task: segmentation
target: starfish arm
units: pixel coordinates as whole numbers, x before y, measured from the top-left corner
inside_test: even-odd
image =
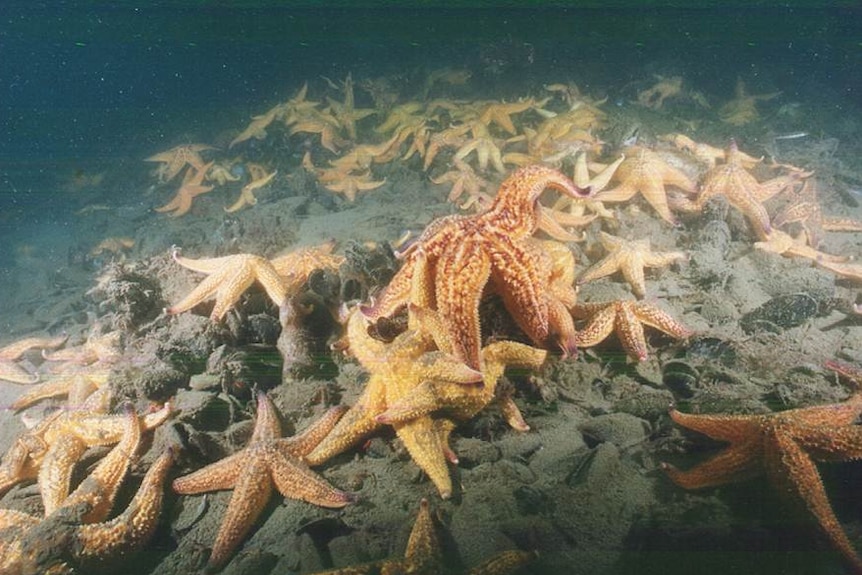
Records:
[[[288,294],[285,287],[285,283],[273,265],[267,260],[256,262],[254,267],[255,277],[264,289],[272,302],[277,306],[281,306]]]
[[[4,530],[9,528],[18,527],[25,529],[33,527],[39,523],[41,519],[20,511],[5,508],[0,510],[0,530]]]
[[[391,403],[386,410],[375,417],[376,421],[380,423],[390,425],[398,423],[405,423],[431,413],[441,408],[443,402],[434,383],[429,381],[425,381],[410,391],[409,395],[403,397],[398,401]]]
[[[629,355],[640,361],[644,361],[648,355],[648,350],[643,325],[629,305],[622,305],[618,307],[614,324],[620,343]]]
[[[431,418],[422,418],[394,425],[396,433],[410,454],[413,460],[427,475],[437,488],[441,498],[448,499],[452,493],[452,484],[447,460],[445,456],[446,447],[439,431]]]
[[[630,285],[634,294],[641,299],[646,294],[645,280],[645,263],[642,254],[633,254],[630,258],[622,262],[620,269],[624,278]]]
[[[139,549],[149,541],[156,529],[164,497],[163,485],[167,474],[174,460],[174,452],[169,449],[156,460],[147,472],[133,500],[122,514],[107,523],[85,525],[78,528],[75,533],[76,547],[74,553],[80,560],[103,559],[129,553]]]
[[[30,373],[13,362],[4,360],[0,360],[0,380],[21,384],[33,384],[39,381],[39,375]]]
[[[693,194],[696,193],[696,184],[687,175],[675,168],[671,167],[668,167],[663,170],[661,175],[662,179],[665,184],[674,186],[689,194]]]
[[[479,369],[480,339],[479,306],[482,290],[486,284],[491,273],[491,260],[476,242],[466,241],[454,248],[452,253],[438,260],[435,282],[435,289],[440,317],[448,327],[455,345],[454,355],[474,369]]]
[[[578,279],[578,284],[584,284],[588,282],[608,276],[620,270],[622,261],[619,252],[614,252],[607,255],[601,260],[583,272]]]
[[[493,266],[493,282],[502,297],[504,305],[524,332],[538,345],[545,345],[549,333],[547,292],[547,279],[540,277],[540,264],[535,255],[512,243],[502,242],[500,247],[491,251]]]
[[[567,307],[558,298],[548,298],[547,302],[549,333],[557,342],[564,357],[574,357],[577,353],[577,333],[572,316]]]
[[[225,272],[219,272],[211,275],[206,278],[187,295],[181,301],[167,309],[168,314],[175,315],[191,309],[200,303],[208,299],[218,292],[220,284],[225,280]]]
[[[419,512],[411,532],[404,554],[405,573],[419,573],[430,572],[440,563],[442,552],[440,541],[435,528],[428,501],[423,498],[420,502]]]
[[[227,277],[225,281],[221,284],[216,293],[216,302],[210,315],[211,320],[216,321],[220,321],[227,313],[239,300],[241,296],[254,282],[255,278],[251,270],[242,269]],[[279,306],[283,303],[284,297],[278,304]]]
[[[195,259],[189,258],[179,255],[179,248],[174,248],[173,258],[175,262],[184,267],[193,271],[210,275],[218,271],[228,265],[232,260],[236,259],[236,256],[227,256],[212,258],[203,258]]]
[[[69,494],[72,474],[75,465],[87,449],[86,445],[78,438],[70,434],[63,434],[53,442],[46,453],[38,472],[38,481],[42,497],[45,515],[48,515],[63,504]]]
[[[594,346],[601,342],[611,335],[614,331],[616,311],[614,305],[607,305],[595,312],[591,317],[587,325],[576,334],[576,345],[580,348]]]
[[[671,212],[668,205],[667,193],[664,184],[661,180],[650,180],[643,183],[641,192],[644,198],[666,222],[675,225],[676,219]]]
[[[595,197],[596,201],[616,203],[623,202],[630,200],[639,191],[636,187],[629,183],[624,182],[612,189],[599,192]]]
[[[125,414],[126,428],[122,438],[99,463],[94,470],[62,503],[62,508],[70,508],[85,503],[88,510],[81,519],[85,523],[93,523],[102,521],[109,515],[118,492],[141,442],[141,425],[137,414],[130,410]]]
[[[728,483],[743,481],[759,475],[763,471],[762,466],[758,460],[761,454],[756,445],[749,442],[730,446],[717,455],[694,467],[684,471],[666,463],[661,466],[674,483],[686,489],[699,489],[717,486]]]
[[[799,502],[817,519],[819,526],[832,544],[854,568],[855,572],[862,572],[862,562],[835,515],[827,496],[819,473],[813,461],[799,446],[792,435],[777,429],[772,439],[775,443],[774,447],[767,450],[765,464],[767,476],[780,492],[790,495]]]
[[[852,425],[852,422],[830,425],[801,425],[793,431],[793,440],[816,461],[836,462],[862,459],[862,426]]]
[[[338,406],[330,409],[300,434],[286,439],[281,439],[277,441],[282,452],[297,457],[301,457],[310,452],[325,439],[348,409],[344,406]]]
[[[355,501],[355,497],[348,493],[334,488],[323,478],[306,467],[305,463],[296,458],[288,456],[280,452],[274,452],[269,456],[268,461],[273,481],[277,489],[284,497],[302,500],[320,506],[330,508],[341,508]]]
[[[716,440],[736,444],[744,442],[748,438],[759,432],[762,416],[734,415],[701,415],[684,413],[672,408],[668,414],[674,422],[683,427],[700,433]]]
[[[229,559],[238,545],[242,542],[259,517],[270,497],[273,489],[273,482],[268,478],[267,465],[263,458],[247,458],[236,480],[231,498],[214,542],[208,564],[211,569],[216,569],[224,565]],[[176,491],[176,480],[173,485]]]
[[[241,451],[209,465],[192,473],[175,479],[172,484],[173,489],[176,493],[184,495],[196,494],[205,492],[229,489],[233,487],[240,472],[247,464],[245,451]]]
[[[684,339],[692,335],[691,331],[662,309],[650,304],[640,302],[632,307],[632,312],[639,322],[659,330],[677,339]]]
[[[306,462],[311,466],[319,465],[352,447],[365,437],[369,435],[382,425],[373,419],[376,414],[368,412],[366,408],[360,405],[354,405],[342,418],[326,438],[311,451],[305,458]]]

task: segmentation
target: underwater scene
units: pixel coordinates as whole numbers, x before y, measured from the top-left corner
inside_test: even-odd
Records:
[[[0,80],[0,575],[122,573],[129,575],[230,574],[820,574],[862,573],[862,136],[862,10],[856,2],[735,2],[429,3],[150,2],[11,2],[0,7]]]

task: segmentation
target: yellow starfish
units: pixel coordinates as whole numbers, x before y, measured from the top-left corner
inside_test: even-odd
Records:
[[[257,199],[254,195],[255,190],[261,189],[270,183],[277,174],[278,169],[268,174],[257,177],[243,187],[239,196],[235,203],[228,207],[224,208],[225,212],[230,213],[236,212],[246,206],[253,206],[257,204]]]

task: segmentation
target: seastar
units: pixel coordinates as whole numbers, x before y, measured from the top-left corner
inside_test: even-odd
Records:
[[[169,212],[170,217],[179,217],[186,214],[191,209],[194,198],[198,196],[211,191],[214,187],[201,184],[205,175],[213,164],[211,161],[210,163],[198,169],[188,171],[185,176],[183,182],[173,198],[166,204],[153,210],[162,213]]]
[[[616,332],[624,350],[638,362],[647,359],[648,351],[643,326],[647,325],[679,339],[690,337],[692,332],[656,305],[642,301],[617,300],[608,302],[575,304],[573,311],[576,317],[589,317],[587,325],[576,334],[575,339],[578,347],[592,347]]]
[[[145,159],[145,161],[163,163],[158,172],[161,181],[166,182],[172,180],[188,164],[197,171],[203,170],[205,163],[201,157],[199,152],[216,149],[214,147],[202,144],[189,144],[187,145],[180,145],[163,152],[158,153]]]
[[[625,202],[640,192],[645,199],[666,222],[673,224],[677,223],[669,208],[665,185],[676,186],[687,193],[692,194],[696,191],[694,182],[679,170],[667,164],[658,154],[642,146],[632,146],[624,150],[625,158],[616,170],[615,179],[620,182],[617,187],[598,193],[594,199],[604,202]]]
[[[234,306],[244,292],[256,281],[260,283],[272,301],[278,306],[282,304],[287,294],[283,280],[270,261],[263,257],[251,254],[240,254],[221,257],[194,260],[180,256],[176,248],[173,253],[173,259],[182,266],[197,272],[208,274],[208,277],[183,299],[165,311],[172,315],[186,311],[215,295],[216,303],[210,315],[213,321],[220,321],[230,308]]]
[[[386,184],[386,179],[379,181],[372,181],[370,171],[366,171],[361,174],[344,174],[338,181],[323,185],[329,190],[343,195],[345,199],[349,202],[355,201],[357,193],[361,191],[370,191],[378,188]]]
[[[628,240],[610,235],[602,231],[600,235],[600,239],[608,254],[600,261],[585,271],[578,280],[579,285],[620,271],[638,298],[644,297],[646,291],[644,271],[645,267],[665,267],[676,261],[686,259],[687,255],[682,252],[652,252],[650,239]]]
[[[663,464],[664,469],[675,483],[686,489],[700,489],[749,479],[764,474],[781,495],[812,514],[831,543],[842,555],[855,572],[862,572],[862,562],[834,514],[815,463],[819,461],[837,462],[862,459],[862,427],[854,424],[862,411],[862,396],[857,394],[842,403],[795,409],[763,415],[690,415],[671,409],[670,416],[678,425],[730,444],[721,453],[687,471],[682,471],[668,464]]]
[[[414,460],[430,478],[443,498],[451,496],[452,488],[447,462],[458,463],[457,456],[449,449],[448,438],[454,424],[451,419],[468,420],[492,402],[498,402],[509,424],[516,430],[525,431],[529,428],[509,393],[496,394],[498,381],[508,366],[536,369],[546,360],[546,352],[517,342],[499,341],[486,346],[481,350],[482,372],[475,371],[452,357],[453,344],[436,313],[426,307],[430,302],[427,259],[422,257],[413,282],[407,329],[388,344],[370,337],[364,316],[355,309],[347,321],[346,349],[372,374],[362,396],[327,437],[306,459],[310,464],[316,465],[347,449],[383,425],[392,425]]]
[[[289,439],[281,438],[281,426],[276,408],[265,394],[259,393],[257,403],[257,416],[253,434],[248,446],[241,451],[197,471],[174,480],[173,488],[177,493],[185,495],[232,488],[234,490],[218,533],[208,563],[208,568],[215,570],[224,565],[255,523],[269,500],[274,486],[285,497],[303,500],[316,505],[332,508],[340,508],[355,501],[355,496],[336,489],[302,463],[302,457],[311,451],[333,427],[344,411],[338,408],[332,409],[301,434]]]
[[[431,280],[434,305],[454,344],[453,354],[476,370],[480,364],[480,323],[478,309],[484,288],[490,284],[501,297],[506,308],[528,336],[539,346],[545,345],[549,337],[547,268],[543,267],[539,257],[527,246],[527,241],[537,229],[539,220],[538,197],[548,187],[574,197],[585,195],[571,180],[556,170],[539,165],[518,169],[502,183],[494,200],[487,210],[472,216],[449,216],[433,221],[403,255],[404,264],[375,303],[362,309],[367,318],[373,320],[392,315],[409,303],[413,276],[420,258],[426,258],[434,274]],[[574,348],[571,341],[560,341],[563,352],[572,353]]]
[[[225,212],[230,213],[236,212],[246,206],[251,206],[256,205],[257,199],[254,195],[255,191],[268,185],[277,174],[279,170],[275,170],[268,174],[261,175],[255,178],[243,187],[237,200],[230,206],[224,208]]]

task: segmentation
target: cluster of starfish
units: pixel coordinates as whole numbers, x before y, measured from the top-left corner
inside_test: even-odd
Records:
[[[169,449],[157,458],[148,471],[135,497],[123,513],[108,521],[117,493],[141,449],[142,435],[164,423],[172,412],[169,404],[149,413],[139,415],[129,408],[120,414],[109,414],[111,399],[104,369],[77,364],[99,347],[93,342],[90,350],[72,348],[54,353],[53,359],[66,362],[62,375],[51,374],[50,379],[14,402],[12,409],[23,409],[47,397],[68,395],[67,401],[17,437],[0,464],[0,493],[5,493],[16,484],[36,480],[42,500],[43,516],[39,517],[10,509],[0,509],[0,572],[36,575],[45,573],[63,574],[106,565],[143,547],[156,530],[163,497],[163,484],[174,457],[173,450]],[[73,475],[81,459],[90,448],[114,446],[88,476],[73,489]],[[45,340],[38,347],[58,346],[57,341]],[[93,359],[92,366],[103,360]]]

